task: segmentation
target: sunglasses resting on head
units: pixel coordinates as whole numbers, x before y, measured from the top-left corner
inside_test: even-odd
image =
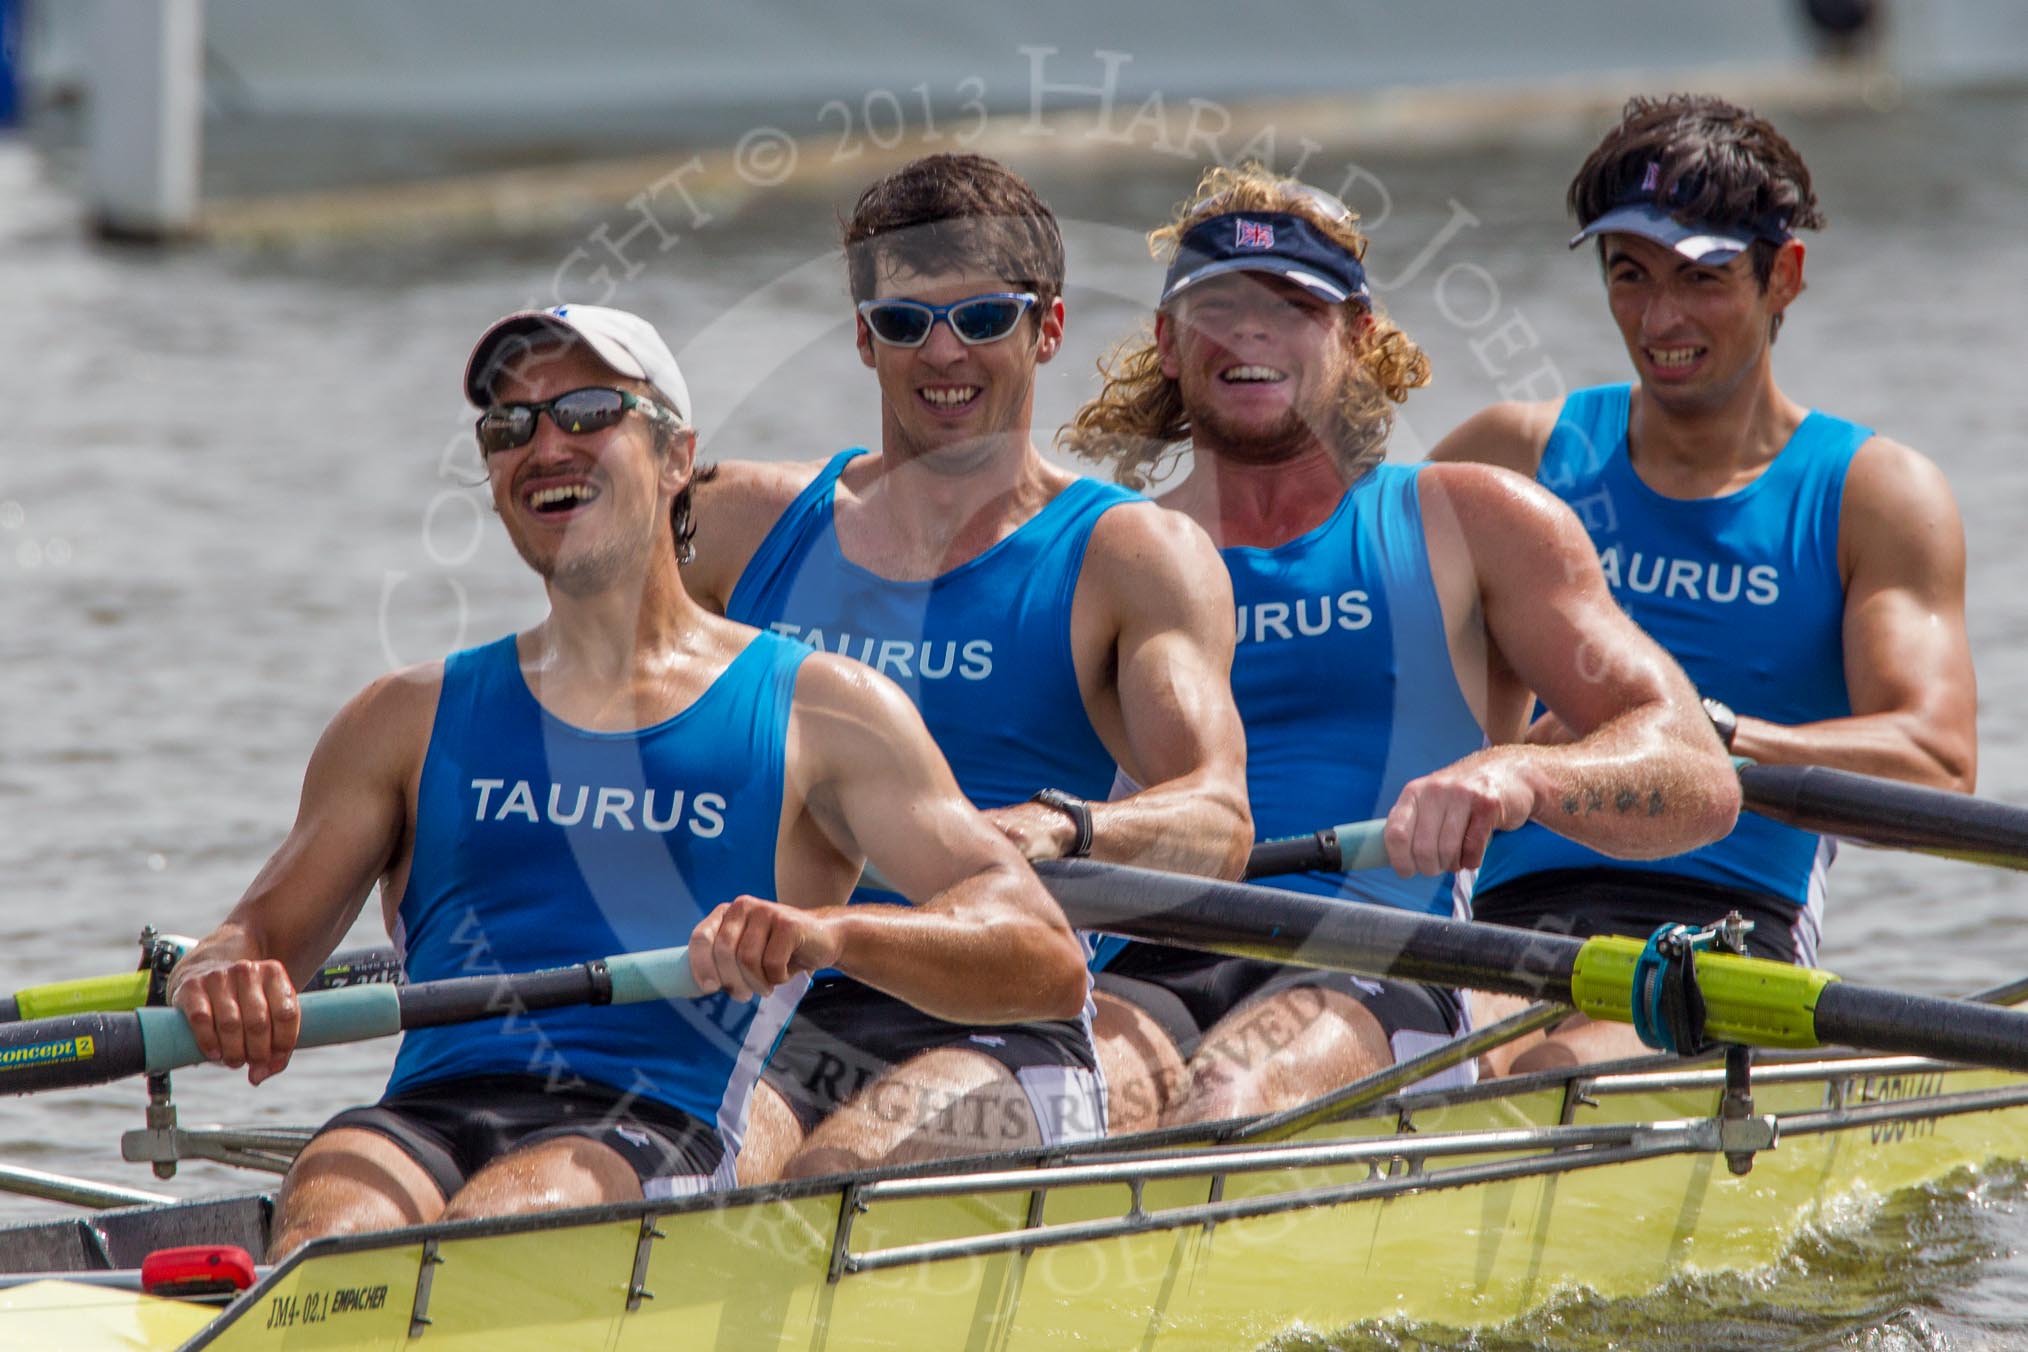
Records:
[[[1029,308],[1039,300],[1034,292],[983,293],[941,306],[908,299],[868,300],[856,306],[875,339],[891,347],[916,348],[926,343],[938,319],[945,320],[961,343],[971,346],[996,342],[1011,334]]]
[[[482,453],[489,454],[525,446],[534,436],[538,417],[546,412],[558,429],[571,434],[593,433],[613,427],[631,410],[640,409],[649,420],[681,423],[673,412],[646,398],[627,391],[605,387],[583,387],[540,402],[495,404],[484,410],[474,426]]]

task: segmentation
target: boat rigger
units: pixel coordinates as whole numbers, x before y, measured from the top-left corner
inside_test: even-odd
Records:
[[[0,1345],[152,1348],[710,1346],[865,1348],[907,1345],[1246,1347],[1289,1333],[1396,1317],[1463,1329],[1501,1324],[1578,1290],[1631,1297],[1688,1274],[1747,1270],[1774,1262],[1811,1226],[1849,1224],[1885,1195],[1997,1159],[2028,1159],[2028,1014],[2014,1008],[2028,981],[1961,1002],[1876,990],[1820,972],[1715,951],[1725,934],[1578,941],[1083,861],[1040,866],[1069,915],[1149,940],[1541,995],[1527,1012],[1283,1114],[1097,1142],[660,1201],[318,1240],[271,1269],[261,1266],[272,1202],[260,1193],[176,1203],[80,1181],[0,1177],[0,1184],[103,1209],[98,1215],[0,1229]],[[557,972],[313,993],[302,1004],[319,1041],[557,1001],[680,996],[684,964],[666,955],[623,955]],[[1654,1036],[1706,1054],[1579,1067],[1437,1092],[1402,1092],[1436,1070],[1563,1017],[1569,1000],[1600,1016],[1646,1019]],[[188,1060],[170,1010],[85,1013],[0,1027],[0,1050],[93,1039],[91,1062],[28,1055],[0,1084],[86,1083]],[[149,1261],[192,1245],[199,1254],[245,1252],[246,1288],[199,1305],[149,1294]],[[308,1131],[148,1133],[158,1166],[177,1151],[282,1171]],[[1989,805],[1966,800],[1986,855],[2015,852]]]

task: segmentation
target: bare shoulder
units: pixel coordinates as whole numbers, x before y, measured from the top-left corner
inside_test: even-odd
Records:
[[[1542,455],[1560,414],[1560,403],[1544,402],[1507,402],[1492,405],[1471,416],[1439,441],[1427,457],[1432,461],[1472,462],[1498,465],[1532,478],[1540,466]]]
[[[392,728],[412,726],[419,721],[427,724],[432,722],[443,683],[446,663],[440,659],[399,669],[376,678],[350,700],[340,716],[355,710],[360,718]]]
[[[1890,577],[1941,567],[1962,571],[1964,550],[1963,525],[1954,494],[1941,469],[1924,454],[1886,437],[1873,436],[1860,447],[1847,470],[1840,524],[1840,553],[1849,579],[1856,561],[1868,560],[1870,573]]]
[[[1880,511],[1892,508],[1955,506],[1954,495],[1941,469],[1927,455],[1889,438],[1875,434],[1863,443],[1853,458],[1847,474],[1845,493],[1847,501],[1864,510]]]
[[[1102,514],[1093,530],[1087,550],[1087,563],[1098,562],[1115,577],[1143,577],[1174,580],[1195,580],[1211,574],[1224,576],[1224,565],[1209,534],[1189,516],[1153,501],[1132,501],[1115,506]]]
[[[727,460],[701,468],[694,483],[692,510],[694,559],[682,568],[686,585],[700,601],[722,612],[741,574],[779,516],[823,469],[820,462],[763,462]]]
[[[834,654],[813,651],[804,661],[797,676],[792,712],[806,748],[819,752],[824,762],[884,754],[907,729],[920,727],[920,715],[896,683],[862,663]]]
[[[1582,537],[1582,527],[1566,503],[1534,480],[1516,471],[1492,464],[1455,462],[1431,464],[1420,473],[1418,487],[1425,508],[1436,495],[1476,539],[1492,536],[1562,540],[1575,530]]]
[[[729,511],[770,510],[778,514],[822,471],[824,461],[767,462],[725,460],[701,468],[695,498],[701,509],[708,503]]]
[[[342,707],[328,725],[313,756],[312,765],[342,772],[405,775],[427,753],[446,665],[440,660],[396,670],[375,679]]]

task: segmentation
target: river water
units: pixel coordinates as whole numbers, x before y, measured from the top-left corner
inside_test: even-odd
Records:
[[[126,252],[90,244],[79,227],[69,160],[0,139],[0,392],[0,989],[128,966],[142,924],[200,934],[223,914],[288,828],[303,763],[327,718],[376,674],[533,622],[543,598],[483,508],[457,380],[470,340],[493,315],[530,302],[611,299],[657,320],[688,371],[709,455],[814,459],[876,432],[876,391],[853,352],[832,220],[857,188],[751,191],[667,209],[652,232],[624,209],[533,235]],[[2028,383],[2014,367],[2028,236],[2028,101],[1995,94],[1784,119],[1815,171],[1831,227],[1809,245],[1809,288],[1781,336],[1778,371],[1789,393],[1923,448],[1944,467],[1964,510],[1970,555],[1970,625],[1981,682],[1981,792],[2028,802],[2027,722],[2012,696],[2028,681],[2028,602],[2017,535],[2028,501]],[[1315,153],[1306,176],[1347,193],[1372,221],[1378,294],[1434,359],[1439,382],[1407,405],[1393,454],[1408,459],[1490,399],[1620,378],[1624,365],[1589,253],[1567,254],[1560,193],[1584,146],[1559,135],[1521,139],[1496,151]],[[1816,1237],[1780,1269],[1722,1289],[1688,1286],[1649,1303],[1560,1307],[1520,1332],[1473,1345],[1653,1345],[1658,1326],[1671,1346],[1965,1348],[2028,1346],[2028,1180],[2007,1167],[1889,1204],[1863,1233]],[[1851,849],[1837,866],[1823,962],[1854,978],[1936,994],[1966,992],[2028,971],[2028,883],[1973,867]],[[1093,390],[1095,357],[1144,317],[1159,278],[1138,237],[1192,188],[1198,163],[1160,146],[1087,165],[1058,145],[1010,152],[1060,210],[1071,246],[1070,341],[1040,381],[1039,424],[1053,427]],[[155,1181],[117,1159],[118,1133],[141,1124],[142,1090],[129,1084],[0,1104],[0,1161],[139,1186]],[[386,1045],[307,1052],[283,1079],[256,1091],[219,1072],[183,1072],[177,1086],[184,1122],[309,1122],[375,1093],[392,1056]],[[1450,1346],[1440,1332],[1375,1328],[1332,1346]],[[162,1188],[181,1193],[244,1185],[245,1177],[200,1164]],[[0,1220],[48,1211],[44,1204],[0,1198]],[[353,940],[380,938],[371,906]]]

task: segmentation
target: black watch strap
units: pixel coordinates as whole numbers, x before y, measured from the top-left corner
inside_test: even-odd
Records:
[[[1721,701],[1708,697],[1701,700],[1702,706],[1727,752],[1732,750],[1737,730],[1737,717],[1733,710]]]
[[[1089,803],[1057,788],[1045,788],[1032,795],[1031,800],[1065,813],[1073,820],[1076,832],[1074,844],[1064,857],[1070,858],[1083,858],[1089,856],[1093,842],[1093,822]]]

